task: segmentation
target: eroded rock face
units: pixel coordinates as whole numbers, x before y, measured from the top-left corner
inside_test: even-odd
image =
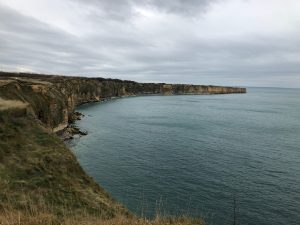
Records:
[[[72,119],[75,107],[81,104],[95,101],[99,101],[115,97],[140,95],[155,94],[169,95],[184,94],[219,94],[246,93],[246,88],[196,85],[175,84],[153,83],[139,83],[131,81],[125,81],[114,79],[93,78],[54,76],[36,74],[10,73],[0,72],[0,97],[4,99],[21,101],[29,104],[29,111],[47,127],[54,132],[59,131],[67,127],[69,121]]]

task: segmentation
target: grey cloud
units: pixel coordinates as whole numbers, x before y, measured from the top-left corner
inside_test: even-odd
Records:
[[[211,4],[217,0],[187,0],[189,1],[183,0],[146,0],[145,3],[149,4],[150,7],[154,7],[158,10],[163,10],[167,12],[179,14],[188,15],[196,15],[202,13],[207,10],[210,4]]]
[[[253,85],[257,79],[257,84],[265,86],[270,85],[276,86],[279,78],[285,76],[287,80],[285,85],[300,86],[299,76],[300,66],[300,33],[294,33],[293,37],[289,36],[277,37],[261,37],[241,38],[233,40],[223,39],[212,40],[206,37],[200,38],[192,34],[184,35],[177,30],[170,34],[167,26],[160,32],[150,35],[141,31],[127,21],[111,19],[112,14],[104,15],[104,19],[90,21],[95,28],[95,32],[86,37],[75,36],[32,18],[0,5],[0,69],[14,70],[19,67],[27,67],[36,72],[77,75],[101,76],[142,81],[151,81],[181,83],[196,83],[234,85]],[[162,8],[173,13],[183,7],[188,13],[192,13],[192,6],[198,3],[202,7],[200,11],[209,7],[209,1],[189,1],[191,5],[185,6],[183,1],[153,1],[144,0],[144,4]],[[135,4],[134,1],[122,1],[121,6],[116,3],[119,1],[89,1],[97,7],[103,4],[119,13],[131,13],[129,4]]]
[[[96,16],[101,19],[109,18],[117,20],[126,20],[130,18],[136,14],[134,10],[135,7],[141,7],[145,8],[154,9],[158,11],[180,15],[189,16],[196,16],[200,15],[206,11],[212,3],[219,1],[220,0],[112,0],[93,0],[89,1],[79,0],[75,0],[82,4],[89,4],[93,6],[94,10],[91,12],[92,16]]]
[[[52,27],[29,17],[24,16],[12,10],[0,6],[0,65],[8,67],[15,65],[25,66],[29,68],[33,68],[36,72],[53,72],[68,73],[70,70],[74,72],[80,71],[80,65],[85,64],[89,64],[92,62],[99,61],[107,57],[85,46],[85,43],[81,42],[78,38],[58,29]]]

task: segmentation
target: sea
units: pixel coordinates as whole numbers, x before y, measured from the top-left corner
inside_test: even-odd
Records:
[[[183,215],[204,218],[208,224],[219,225],[239,224],[244,225],[278,225],[276,224],[300,225],[300,89],[268,88],[247,88],[247,94],[209,95],[185,95],[125,97],[104,102],[82,105],[76,109],[85,115],[81,120],[76,122],[77,126],[88,132],[87,136],[77,137],[68,143],[85,171],[116,199],[137,215],[150,218],[156,215]]]

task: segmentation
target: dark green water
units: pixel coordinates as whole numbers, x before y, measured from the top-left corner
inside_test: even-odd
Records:
[[[90,133],[86,136],[72,141],[71,145],[81,164],[86,171],[118,200],[135,213],[150,216],[158,209],[162,212],[175,214],[184,213],[203,216],[216,225],[232,224],[233,210],[233,199],[236,198],[238,224],[251,225],[300,224],[300,89],[248,88],[248,94],[220,95],[154,96],[124,98],[102,103],[81,106],[78,110],[87,116],[77,124]]]

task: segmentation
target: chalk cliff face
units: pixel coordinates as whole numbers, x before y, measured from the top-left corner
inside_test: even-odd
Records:
[[[81,104],[89,102],[98,101],[114,97],[154,94],[168,95],[185,94],[220,94],[245,93],[247,89],[243,88],[214,86],[175,84],[153,83],[139,83],[131,81],[125,81],[114,79],[93,78],[54,76],[41,75],[37,74],[11,73],[0,72],[0,97],[9,100],[19,100],[28,104],[27,113],[31,113],[45,125],[54,132],[64,129],[72,117],[75,107]]]

